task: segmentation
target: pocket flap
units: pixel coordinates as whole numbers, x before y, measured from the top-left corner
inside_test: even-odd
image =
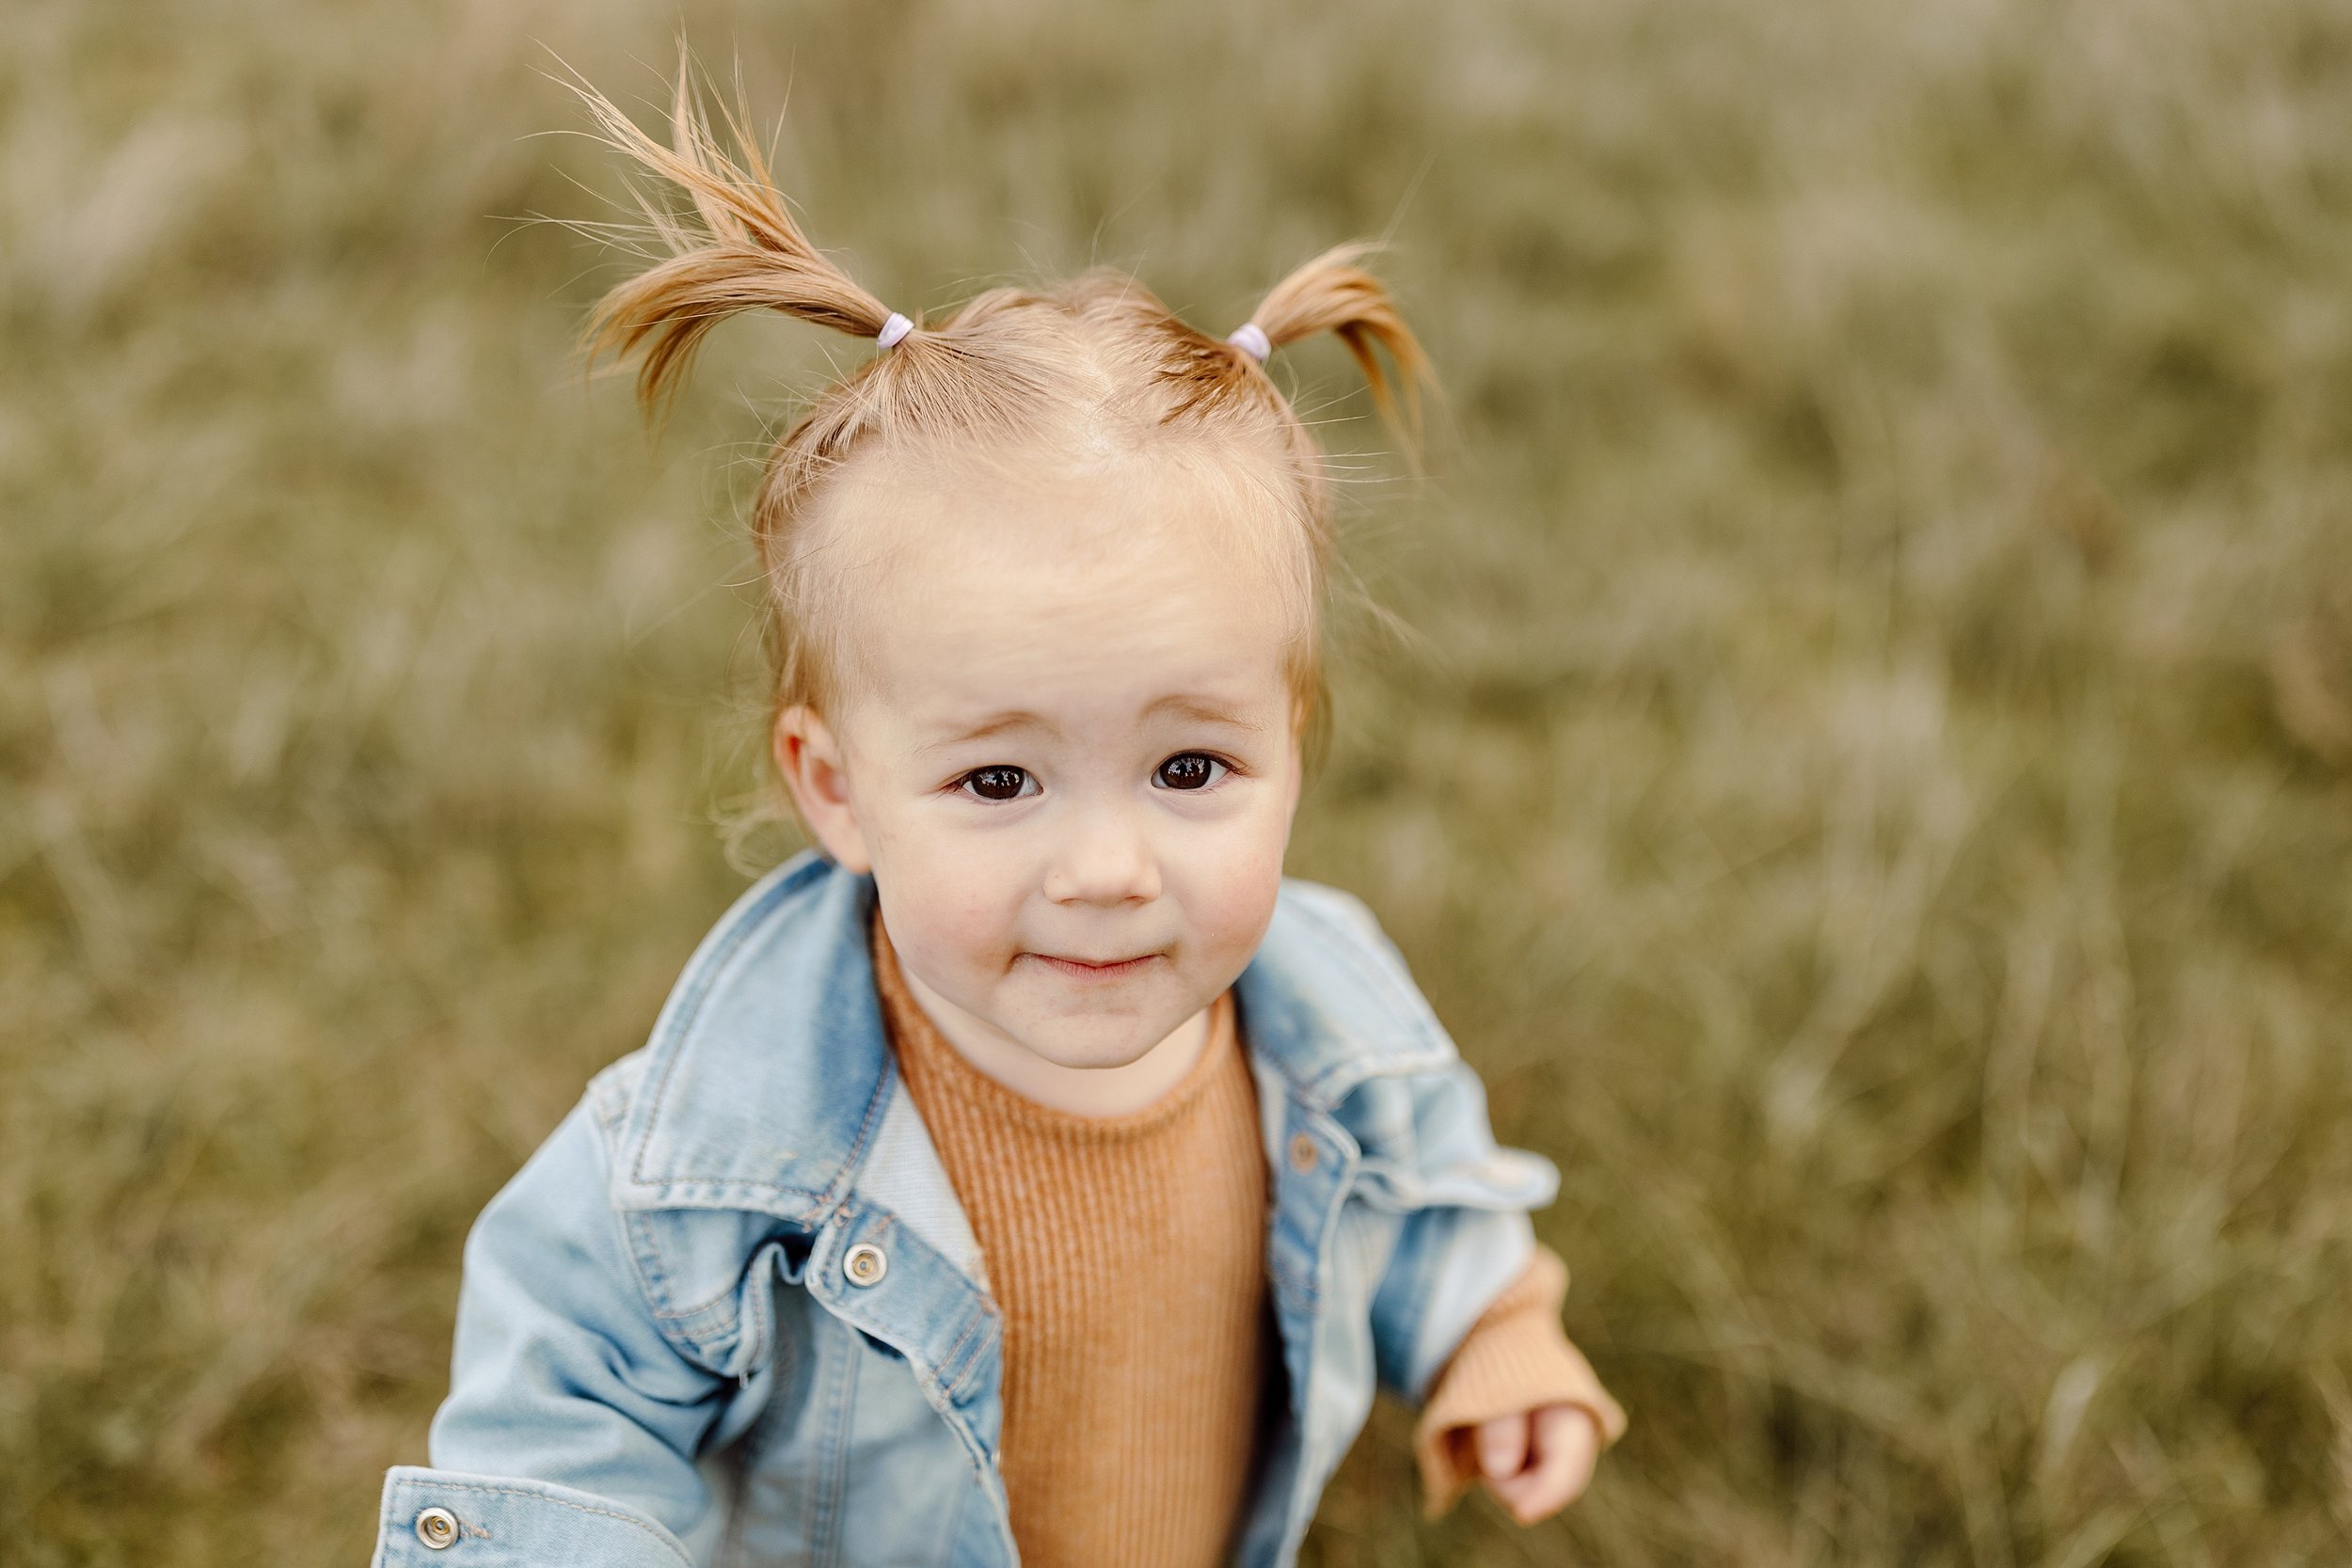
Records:
[[[1549,1161],[1529,1151],[1499,1147],[1482,1160],[1424,1172],[1399,1162],[1368,1158],[1359,1164],[1352,1192],[1372,1207],[1395,1213],[1434,1207],[1457,1207],[1494,1211],[1536,1209],[1549,1203],[1558,1193],[1558,1172]]]

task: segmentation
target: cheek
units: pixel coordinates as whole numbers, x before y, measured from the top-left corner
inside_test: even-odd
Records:
[[[1015,903],[1005,895],[1015,884],[994,862],[986,844],[975,842],[974,836],[940,831],[919,823],[899,823],[874,842],[875,877],[885,921],[898,948],[932,974],[1002,966],[1003,951],[1010,942]]]
[[[1184,891],[1184,902],[1195,939],[1203,949],[1242,962],[1254,951],[1271,918],[1279,888],[1287,833],[1283,816],[1264,813],[1211,846],[1194,846],[1171,868]]]

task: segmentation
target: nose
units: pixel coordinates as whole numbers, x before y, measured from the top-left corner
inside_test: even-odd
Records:
[[[1106,806],[1075,814],[1066,824],[1066,832],[1057,845],[1045,875],[1043,893],[1056,903],[1109,905],[1149,901],[1160,895],[1161,882],[1156,860],[1142,830],[1130,812]]]

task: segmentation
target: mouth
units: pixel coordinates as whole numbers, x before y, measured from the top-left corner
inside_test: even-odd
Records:
[[[1076,980],[1106,981],[1136,974],[1162,956],[1154,953],[1127,958],[1099,961],[1034,953],[1026,955]]]

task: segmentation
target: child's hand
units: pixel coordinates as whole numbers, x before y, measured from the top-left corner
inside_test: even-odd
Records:
[[[1578,1405],[1555,1404],[1483,1422],[1472,1433],[1473,1447],[1486,1487],[1520,1525],[1530,1525],[1553,1514],[1577,1498],[1589,1483],[1599,1449],[1599,1432],[1592,1414]]]

